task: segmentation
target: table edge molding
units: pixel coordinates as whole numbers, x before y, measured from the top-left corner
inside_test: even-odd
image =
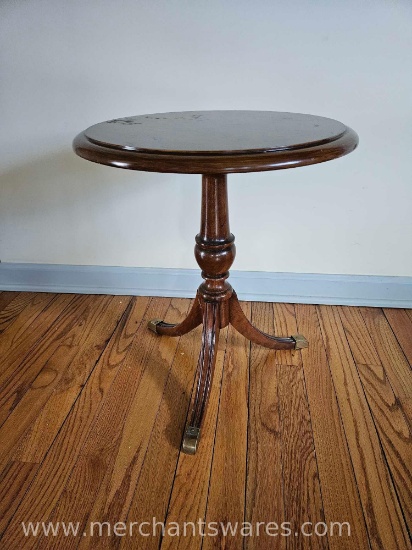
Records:
[[[239,173],[286,169],[329,161],[343,156],[350,153],[357,147],[359,140],[358,135],[352,129],[347,127],[346,131],[334,140],[314,146],[295,149],[282,149],[257,153],[203,154],[188,154],[152,153],[121,149],[100,145],[91,141],[83,132],[77,135],[73,142],[73,148],[77,155],[87,160],[101,164],[124,169],[166,173],[219,174]]]

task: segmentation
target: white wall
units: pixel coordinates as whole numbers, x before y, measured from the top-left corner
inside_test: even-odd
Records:
[[[411,95],[412,1],[373,0],[278,1],[210,0],[206,1],[66,0],[2,0],[0,6],[1,108],[0,261],[19,262],[196,268],[192,250],[199,224],[200,176],[130,172],[92,164],[75,156],[71,149],[72,138],[87,126],[111,118],[161,111],[213,109],[247,109],[293,111],[333,117],[354,128],[360,135],[360,148],[353,154],[332,162],[294,170],[229,176],[231,224],[238,246],[236,270],[387,275],[412,275]]]

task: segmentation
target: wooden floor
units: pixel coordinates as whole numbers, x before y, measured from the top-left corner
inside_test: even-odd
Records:
[[[1,547],[6,549],[47,548],[188,548],[275,549],[292,548],[400,550],[410,548],[407,525],[412,526],[412,450],[409,420],[412,415],[412,310],[257,303],[242,303],[247,316],[262,330],[288,335],[298,332],[306,336],[311,346],[301,352],[273,352],[249,343],[231,328],[222,331],[212,391],[200,447],[195,457],[179,453],[200,345],[200,328],[178,339],[157,336],[146,329],[147,319],[162,318],[172,322],[183,319],[191,303],[188,299],[11,293],[0,293],[0,519]],[[58,536],[45,536],[41,524],[37,536],[25,536],[21,522],[80,522],[79,535],[65,537],[60,526]],[[89,526],[92,521],[125,523],[126,534],[120,525],[117,532],[126,536],[90,536]],[[151,522],[141,532],[151,531],[153,518],[167,525],[163,536],[159,526],[155,536],[141,536],[137,527],[129,537],[131,522]],[[183,523],[201,519],[215,536],[192,536],[192,528],[183,536]],[[213,521],[238,526],[236,534],[224,536],[221,525],[213,531]],[[350,523],[350,537],[344,525],[341,537],[330,522]],[[305,532],[329,532],[324,536],[304,536],[299,529],[306,521]],[[286,525],[273,537],[274,523]],[[255,523],[263,522],[258,537]],[[290,523],[291,536],[284,536]]]

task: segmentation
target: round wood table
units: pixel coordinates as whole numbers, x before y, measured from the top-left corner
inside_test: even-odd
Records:
[[[150,114],[109,120],[90,127],[76,137],[73,144],[75,152],[81,157],[94,162],[120,168],[143,171],[202,174],[202,195],[200,232],[196,237],[195,254],[204,281],[200,286],[188,317],[178,325],[155,319],[149,322],[149,328],[158,335],[181,336],[203,323],[202,342],[197,369],[197,381],[188,422],[182,442],[182,450],[190,455],[196,452],[212,380],[220,329],[231,323],[242,335],[256,343],[272,349],[301,349],[309,345],[302,335],[281,337],[265,334],[251,324],[242,311],[236,294],[227,280],[235,255],[234,237],[229,228],[227,186],[227,174],[293,168],[332,160],[353,151],[358,143],[358,136],[354,131],[336,120],[310,115],[281,112],[247,111],[199,111]]]

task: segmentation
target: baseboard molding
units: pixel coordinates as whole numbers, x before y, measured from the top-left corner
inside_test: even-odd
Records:
[[[0,290],[67,293],[108,294],[180,297],[193,297],[201,279],[198,270],[182,269],[58,265],[42,264],[0,263]],[[318,304],[408,308],[412,308],[412,277],[340,275],[231,271],[230,280],[240,299],[251,301],[284,302]]]

